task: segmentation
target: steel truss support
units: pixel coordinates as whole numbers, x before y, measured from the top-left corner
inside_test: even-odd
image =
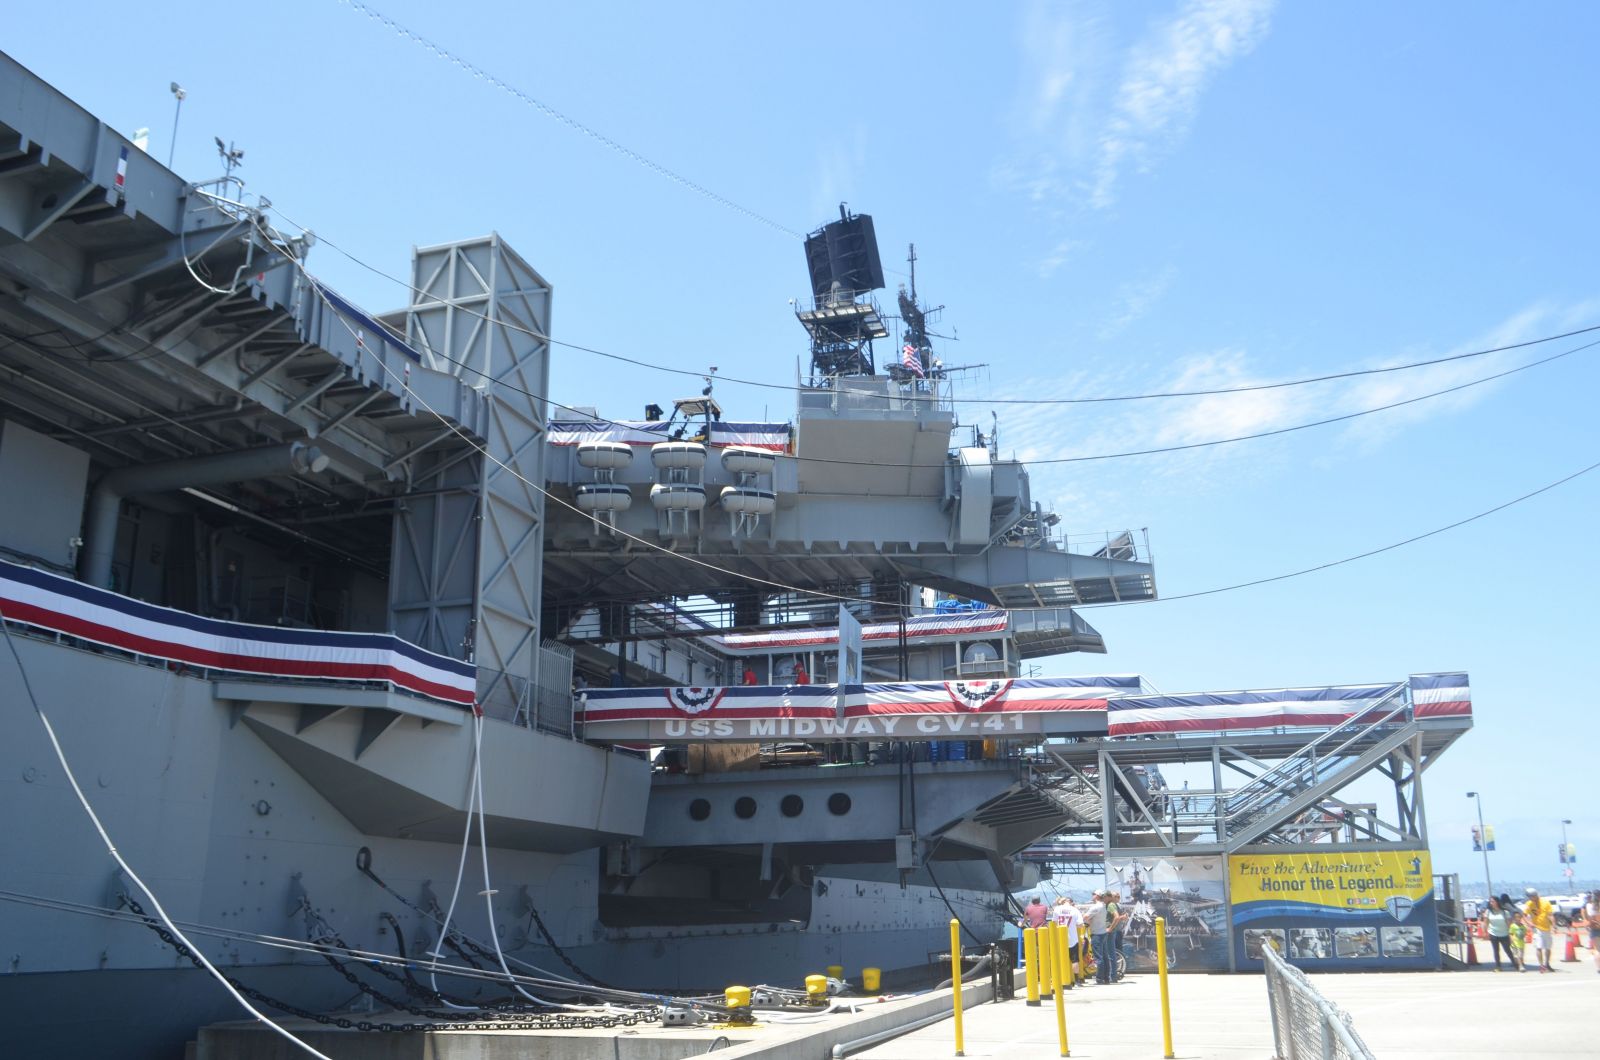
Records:
[[[413,302],[407,313],[407,339],[429,366],[479,391],[492,390],[482,453],[435,435],[411,482],[416,497],[405,502],[394,524],[395,560],[390,607],[396,633],[428,648],[475,660],[479,669],[479,702],[496,717],[530,716],[537,687],[545,505],[543,490],[547,413],[543,396],[548,387],[551,286],[494,234],[485,238],[415,250],[413,261]]]

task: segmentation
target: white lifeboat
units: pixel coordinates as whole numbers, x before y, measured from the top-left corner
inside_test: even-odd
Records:
[[[618,470],[628,467],[633,459],[633,450],[628,444],[615,442],[593,442],[581,444],[577,447],[577,459],[580,465],[586,468],[604,470]]]
[[[776,494],[770,490],[739,486],[727,486],[723,490],[719,501],[725,510],[734,514],[763,516],[769,515],[775,510]]]
[[[703,486],[687,484],[657,484],[651,487],[651,502],[657,510],[699,511],[705,507],[706,493]]]
[[[744,446],[732,446],[724,449],[721,456],[722,465],[727,471],[737,474],[771,474],[775,468],[776,454],[771,451]]]
[[[627,511],[631,506],[632,497],[628,487],[620,485],[602,483],[598,484],[584,484],[577,487],[576,494],[576,506],[586,513]]]
[[[706,460],[706,447],[702,443],[677,441],[657,443],[651,447],[652,462],[657,469],[683,469],[698,470],[703,468]]]

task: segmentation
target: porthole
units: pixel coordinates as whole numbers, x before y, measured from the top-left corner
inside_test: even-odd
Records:
[[[780,803],[780,810],[785,817],[795,818],[801,815],[804,808],[803,798],[795,794],[790,794],[783,797]]]
[[[756,814],[757,808],[756,800],[747,796],[738,798],[734,805],[734,812],[740,819],[750,819]]]
[[[689,803],[688,810],[689,816],[696,821],[704,821],[710,816],[711,808],[709,801],[703,798],[696,798]]]
[[[829,796],[827,804],[830,812],[837,817],[845,815],[851,810],[852,800],[848,794],[841,792],[837,792]]]

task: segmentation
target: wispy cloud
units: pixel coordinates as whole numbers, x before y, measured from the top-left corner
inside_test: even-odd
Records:
[[[1558,342],[1414,369],[1309,385],[1187,398],[1100,405],[997,405],[1003,451],[1026,461],[1182,446],[1276,430],[1405,401],[1494,374],[1582,344],[1583,336]],[[1262,439],[1194,449],[1145,458],[1036,465],[1032,472],[1036,496],[1075,496],[1082,505],[1073,513],[1080,526],[1128,517],[1154,481],[1191,495],[1203,495],[1248,476],[1256,479],[1285,472],[1295,452],[1278,441]],[[1016,381],[996,389],[997,398],[1050,398],[1246,387],[1284,378],[1282,368],[1267,369],[1245,349],[1227,348],[1198,352],[1165,366],[1120,362],[1113,372],[1095,366]],[[1522,375],[1514,376],[1345,422],[1291,434],[1289,438],[1321,437],[1324,457],[1337,460],[1339,452],[1367,453],[1400,439],[1418,426],[1470,410]],[[1593,301],[1566,305],[1534,304],[1448,349],[1412,348],[1354,363],[1357,368],[1378,368],[1523,342],[1591,322],[1600,306]]]
[[[1115,203],[1117,187],[1130,167],[1143,171],[1182,140],[1192,124],[1205,89],[1221,71],[1254,48],[1267,33],[1274,0],[1183,0],[1169,16],[1154,21],[1133,44],[1120,45],[1105,9],[1089,0],[1062,4],[1036,4],[1025,10],[1020,27],[1021,92],[1011,124],[1024,148],[995,167],[996,182],[1024,194],[1047,213],[1062,217],[1084,207],[1103,209]]]
[[[1142,280],[1121,284],[1116,293],[1112,314],[1099,329],[1098,336],[1101,340],[1108,340],[1120,334],[1132,324],[1147,314],[1166,293],[1177,274],[1174,266],[1168,265],[1155,274]]]
[[[1090,200],[1096,208],[1111,205],[1123,169],[1130,164],[1145,170],[1157,154],[1185,136],[1198,108],[1201,95],[1216,74],[1253,49],[1267,32],[1274,0],[1185,0],[1174,17],[1153,27],[1149,35],[1131,50],[1110,116],[1099,140],[1099,152]]]

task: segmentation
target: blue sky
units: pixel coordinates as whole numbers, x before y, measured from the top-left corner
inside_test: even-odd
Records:
[[[874,215],[887,266],[917,242],[921,293],[945,306],[946,363],[984,365],[963,384],[965,397],[1069,397],[1263,381],[1440,356],[1600,323],[1600,212],[1594,208],[1600,9],[1588,4],[1275,5],[1259,0],[1011,5],[872,3],[829,21],[816,8],[737,4],[449,5],[383,0],[378,10],[622,145],[793,231],[830,220],[840,200]],[[403,276],[412,246],[498,231],[554,284],[556,337],[676,366],[789,382],[806,345],[787,303],[807,289],[798,240],[668,180],[334,0],[291,0],[157,20],[91,1],[66,33],[56,12],[36,5],[9,13],[5,50],[121,130],[150,127],[152,153],[167,156],[173,79],[187,88],[174,168],[195,180],[218,172],[212,136],[239,142],[251,190],[367,262]],[[1466,839],[1475,788],[1500,836],[1496,876],[1552,879],[1563,816],[1589,876],[1600,845],[1593,770],[1597,706],[1592,675],[1600,471],[1508,511],[1412,547],[1294,581],[1211,597],[1092,612],[1111,654],[1048,660],[1044,672],[1140,672],[1165,691],[1376,681],[1459,667],[1472,673],[1478,728],[1428,772],[1427,808],[1437,869],[1482,874]],[[1488,508],[1600,460],[1593,395],[1600,380],[1600,348],[1445,398],[1284,437],[1163,456],[1037,467],[1033,486],[1075,533],[1148,526],[1163,592],[1176,594],[1293,570],[1388,543]],[[1554,345],[1415,371],[1230,398],[999,409],[1002,448],[1033,460],[1177,444],[1287,426],[1426,393],[1568,348]],[[553,396],[621,418],[688,392],[689,382],[561,350],[552,371]],[[402,305],[405,292],[321,246],[311,267],[370,309]],[[786,394],[723,383],[717,393],[733,418],[788,418]],[[963,417],[988,427],[988,409],[968,406]]]

